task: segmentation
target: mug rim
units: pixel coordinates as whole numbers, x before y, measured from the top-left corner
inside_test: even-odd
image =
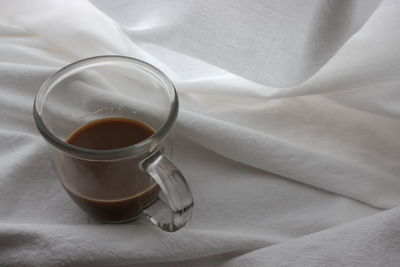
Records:
[[[36,126],[41,134],[50,144],[63,151],[79,158],[99,160],[104,159],[110,159],[132,157],[141,154],[145,152],[154,150],[169,132],[174,125],[179,111],[179,102],[177,93],[174,85],[170,79],[160,70],[156,67],[146,62],[136,58],[119,55],[100,55],[79,60],[71,63],[63,67],[48,77],[40,87],[35,97],[33,107],[33,115]],[[97,150],[84,148],[67,143],[53,134],[46,126],[38,110],[39,98],[40,94],[44,92],[48,93],[49,89],[63,76],[67,77],[82,68],[87,68],[93,65],[104,62],[111,62],[114,61],[123,61],[135,64],[151,71],[160,79],[167,84],[168,89],[172,91],[172,98],[169,113],[167,118],[160,128],[154,134],[142,141],[136,144],[116,149],[104,150]]]

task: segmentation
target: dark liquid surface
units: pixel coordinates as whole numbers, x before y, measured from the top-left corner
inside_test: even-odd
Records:
[[[154,134],[154,130],[145,124],[141,122],[134,120],[123,118],[108,118],[106,119],[96,120],[81,127],[70,135],[67,141],[70,144],[85,148],[96,150],[111,150],[125,147],[139,143]]]
[[[94,217],[103,221],[116,222],[128,220],[133,218],[140,214],[143,209],[155,201],[158,197],[159,187],[147,173],[140,169],[140,165],[143,158],[135,158],[112,161],[89,161],[68,157],[63,161],[64,186],[71,197],[79,206]],[[144,140],[154,134],[154,130],[145,124],[134,120],[122,118],[108,118],[91,122],[74,131],[67,140],[68,143],[74,145],[85,148],[96,150],[108,150],[121,148],[136,144]]]

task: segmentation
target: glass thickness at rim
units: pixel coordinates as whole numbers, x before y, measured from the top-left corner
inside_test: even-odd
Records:
[[[77,61],[65,66],[50,76],[41,86],[35,98],[33,108],[33,116],[38,130],[47,141],[59,149],[65,152],[80,158],[88,158],[97,157],[98,160],[117,157],[122,158],[133,157],[149,150],[153,145],[162,141],[174,124],[178,115],[179,105],[177,93],[173,84],[165,74],[152,65],[141,60],[125,56],[107,55],[93,57],[87,58]],[[38,110],[39,104],[43,106],[47,95],[50,91],[52,87],[60,81],[84,69],[110,62],[127,62],[145,69],[165,83],[172,94],[172,98],[170,107],[170,111],[166,120],[159,130],[150,137],[139,143],[129,146],[117,149],[109,150],[95,150],[84,148],[69,144],[54,135],[46,126],[41,117],[41,111]]]

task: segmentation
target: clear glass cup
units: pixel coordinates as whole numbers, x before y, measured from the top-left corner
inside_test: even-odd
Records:
[[[166,231],[175,231],[182,227],[190,220],[193,204],[192,193],[182,174],[169,159],[172,155],[172,135],[179,108],[178,97],[173,84],[162,72],[153,66],[137,59],[121,56],[99,56],[81,60],[64,67],[47,79],[41,87],[35,99],[33,113],[36,126],[49,145],[50,156],[57,173],[59,180],[67,192],[82,209],[100,221],[114,223],[129,221],[143,214],[154,224]],[[151,127],[155,133],[140,143],[114,150],[93,150],[72,145],[67,142],[68,137],[77,129],[90,122],[105,118],[124,118],[133,119],[144,123]]]

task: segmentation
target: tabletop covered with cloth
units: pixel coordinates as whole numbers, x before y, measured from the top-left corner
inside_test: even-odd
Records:
[[[142,1],[116,0],[70,1],[64,0],[4,1],[0,9],[0,266],[221,266],[225,267],[260,266],[400,266],[400,123],[400,2],[395,0],[372,0],[244,1],[156,0]],[[57,179],[48,155],[46,143],[36,129],[32,116],[33,100],[42,83],[54,72],[71,62],[98,55],[122,55],[137,58],[156,66],[172,80],[179,95],[180,109],[175,131],[173,160],[185,176],[192,190],[195,204],[191,221],[178,232],[166,233],[148,224],[145,218],[122,224],[104,224],[91,219],[70,200]]]

